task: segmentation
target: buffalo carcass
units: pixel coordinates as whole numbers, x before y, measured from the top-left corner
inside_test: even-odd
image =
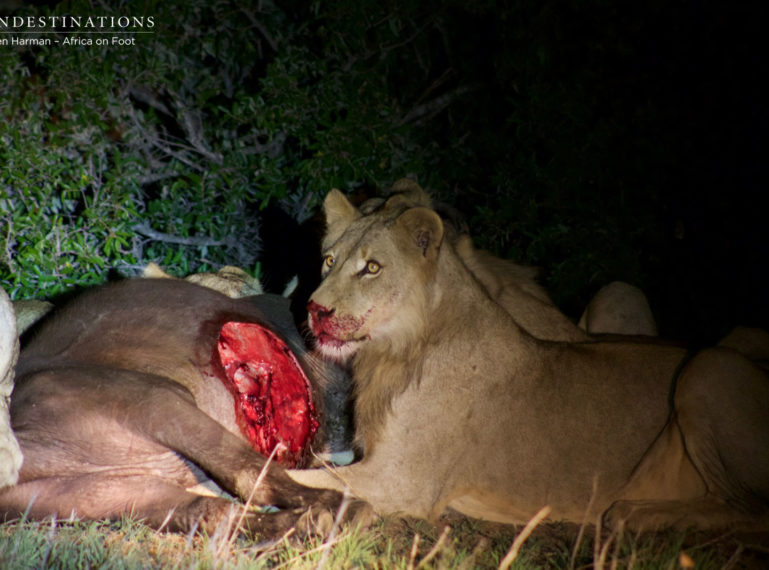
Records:
[[[307,488],[288,479],[282,466],[299,468],[309,461],[322,419],[318,396],[328,375],[326,365],[304,350],[283,299],[268,295],[234,299],[182,280],[140,279],[122,282],[83,294],[56,313],[21,351],[11,403],[12,425],[25,457],[16,485],[0,491],[0,521],[25,513],[34,519],[49,516],[113,520],[129,513],[152,526],[184,531],[197,528],[210,533],[233,511],[233,503],[225,498],[199,495],[187,490],[209,477],[227,492],[253,505],[278,507],[279,511],[248,509],[243,522],[244,529],[272,536],[294,525],[308,510],[328,521],[329,514],[340,507],[341,494]],[[365,505],[354,503],[347,511],[350,516],[366,511]],[[266,476],[256,485],[266,463]]]

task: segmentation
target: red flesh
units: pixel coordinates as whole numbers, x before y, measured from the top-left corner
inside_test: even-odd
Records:
[[[234,396],[236,417],[241,430],[254,449],[268,456],[279,445],[275,458],[284,467],[300,467],[307,456],[311,441],[318,428],[317,414],[311,398],[309,381],[288,346],[272,332],[255,323],[226,322],[221,329],[217,346],[218,354],[226,376],[225,384]]]
[[[349,316],[338,317],[334,312],[311,300],[307,306],[308,312],[311,318],[311,326],[313,335],[321,342],[344,344],[343,338],[352,336],[364,323],[364,318]]]

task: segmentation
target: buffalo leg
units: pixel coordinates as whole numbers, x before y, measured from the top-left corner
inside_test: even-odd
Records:
[[[41,479],[21,484],[4,491],[0,497],[0,503],[7,519],[22,513],[36,519],[52,516],[62,519],[71,517],[87,519],[118,519],[127,514],[154,528],[163,528],[170,531],[191,532],[194,528],[210,534],[230,519],[233,530],[238,522],[244,530],[270,537],[281,535],[298,521],[302,513],[301,509],[262,514],[251,510],[243,513],[245,507],[221,498],[196,495],[166,480],[142,476],[136,477],[91,474],[78,477],[64,477]]]
[[[26,456],[18,486],[10,493],[0,492],[0,512],[24,511],[37,491],[39,502],[32,512],[36,516],[55,513],[66,517],[73,509],[86,518],[102,518],[130,512],[149,517],[152,504],[157,505],[161,512],[152,516],[164,518],[171,507],[190,521],[204,515],[214,520],[225,506],[229,509],[229,503],[205,499],[185,492],[184,488],[195,481],[184,459],[196,465],[227,491],[257,505],[274,505],[284,509],[336,509],[341,501],[341,494],[332,491],[311,489],[293,482],[280,466],[271,463],[259,486],[255,485],[267,461],[246,443],[200,410],[187,390],[161,377],[123,370],[94,367],[67,367],[43,371],[23,377],[17,388],[12,410],[14,426]],[[253,531],[260,525],[278,526],[296,516],[279,513],[274,517],[253,514],[248,522]],[[179,528],[188,526],[183,520]]]

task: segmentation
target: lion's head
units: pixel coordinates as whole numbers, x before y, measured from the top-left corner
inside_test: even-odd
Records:
[[[419,328],[419,320],[429,301],[424,297],[430,289],[428,285],[435,270],[444,232],[443,223],[435,212],[425,207],[414,207],[397,196],[377,212],[364,217],[339,190],[332,190],[325,199],[324,206],[328,228],[323,250],[322,283],[313,294],[308,305],[310,327],[317,341],[317,347],[324,355],[339,360],[347,359],[364,347],[381,343],[400,344],[409,343]]]

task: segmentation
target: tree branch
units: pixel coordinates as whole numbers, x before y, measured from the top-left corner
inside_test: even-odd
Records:
[[[278,51],[278,46],[276,41],[272,37],[269,33],[264,25],[255,17],[251,11],[241,8],[241,12],[246,16],[254,27],[259,31],[275,53]]]
[[[229,245],[228,240],[218,240],[208,237],[183,237],[156,231],[144,223],[140,223],[133,226],[134,231],[144,236],[157,241],[182,245],[202,247],[212,247],[216,246]]]
[[[187,135],[188,140],[197,152],[207,158],[215,164],[220,165],[224,162],[221,154],[213,152],[208,149],[204,139],[202,118],[199,110],[186,109],[179,105],[179,113],[181,116],[181,121],[177,121],[184,130]]]
[[[287,138],[285,132],[281,131],[276,133],[271,141],[265,144],[260,144],[258,141],[258,135],[254,135],[250,138],[254,139],[254,143],[248,146],[243,147],[240,151],[241,153],[250,155],[266,153],[269,158],[274,158],[282,153],[286,139]]]
[[[128,95],[140,102],[154,109],[167,116],[174,116],[170,108],[149,88],[142,85],[132,84],[128,88]]]
[[[414,107],[394,124],[397,126],[402,126],[408,123],[428,120],[447,107],[457,98],[477,89],[478,85],[461,85],[456,88],[446,93],[424,103]]]

